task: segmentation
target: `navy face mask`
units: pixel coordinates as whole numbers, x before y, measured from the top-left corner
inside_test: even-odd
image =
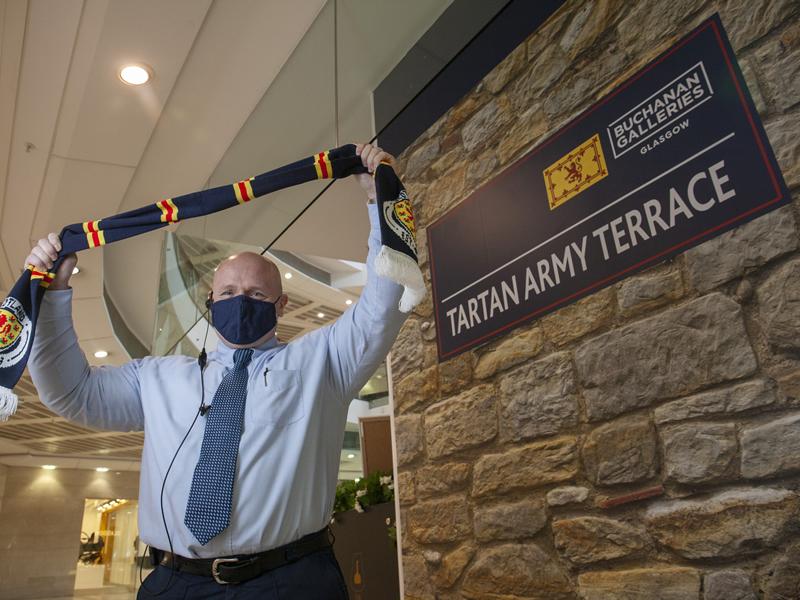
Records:
[[[250,344],[258,340],[275,327],[277,323],[276,307],[275,303],[257,300],[243,294],[222,300],[214,301],[210,308],[213,326],[226,340],[233,344],[242,345]]]

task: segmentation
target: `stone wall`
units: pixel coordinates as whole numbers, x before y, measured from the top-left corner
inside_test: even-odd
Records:
[[[73,597],[85,498],[138,498],[138,472],[116,472],[98,473],[93,470],[63,469],[48,471],[40,468],[8,467],[6,471],[5,491],[0,512],[0,599],[12,600]]]
[[[392,351],[405,598],[735,600],[800,598],[800,252],[797,245],[800,210],[800,4],[790,0],[644,0],[570,1],[399,157],[399,168],[416,208],[423,270],[429,277],[425,227],[713,13],[720,11],[795,202],[456,358],[437,364],[430,298],[406,323]]]

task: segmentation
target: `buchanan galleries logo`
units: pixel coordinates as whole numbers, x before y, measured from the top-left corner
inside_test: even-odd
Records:
[[[702,61],[696,64],[608,125],[607,131],[615,160],[650,139],[684,117],[693,110],[712,98],[713,91]],[[689,125],[687,121],[667,131],[677,133]]]

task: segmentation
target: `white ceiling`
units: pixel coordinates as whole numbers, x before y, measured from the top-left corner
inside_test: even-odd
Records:
[[[254,175],[322,149],[372,137],[371,92],[452,0],[416,0],[412,3],[372,0],[157,0],[0,0],[0,288],[9,290],[35,240],[70,223],[100,218],[155,201]],[[103,300],[103,284],[132,332],[149,348],[155,327],[163,232],[157,232],[80,254],[81,273],[73,278],[75,324],[82,347],[93,364],[122,364],[128,357],[114,336]],[[365,260],[367,224],[361,191],[349,180],[338,183],[276,244],[276,248],[331,259]],[[308,184],[212,217],[180,224],[177,232],[252,245],[263,244],[285,225],[322,185]],[[145,87],[128,87],[117,79],[118,68],[129,62],[146,63],[156,76]],[[108,359],[94,359],[95,349],[109,350]],[[337,263],[321,260],[331,270]]]

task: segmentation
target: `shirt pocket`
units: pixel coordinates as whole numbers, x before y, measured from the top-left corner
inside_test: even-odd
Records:
[[[246,405],[246,412],[247,420],[258,425],[268,425],[278,427],[284,427],[301,420],[305,415],[302,388],[302,378],[299,370],[268,370],[266,378],[262,375],[257,378],[251,396],[249,393]]]

